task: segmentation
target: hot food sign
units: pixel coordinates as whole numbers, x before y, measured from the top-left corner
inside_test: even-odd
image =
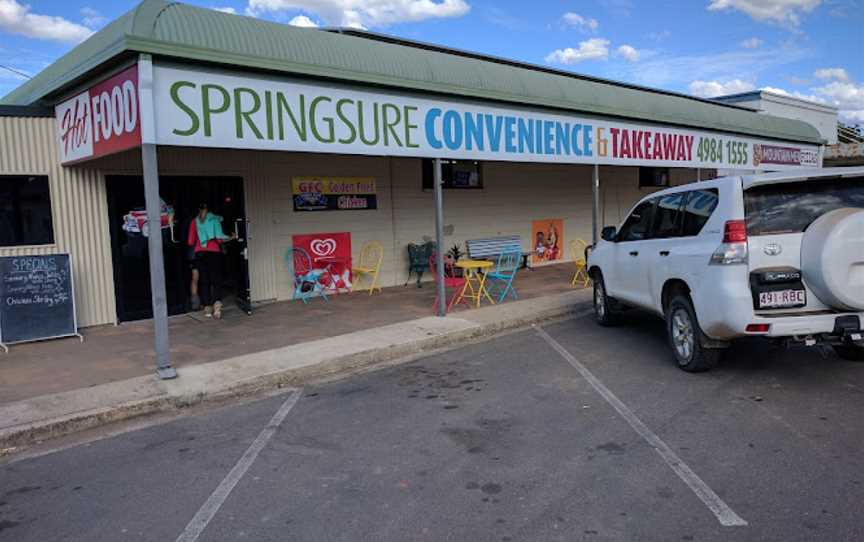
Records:
[[[55,111],[58,142],[61,163],[66,164],[94,158],[140,146],[141,142],[140,109],[138,82],[138,69],[135,65],[99,83],[85,91],[57,105]]]

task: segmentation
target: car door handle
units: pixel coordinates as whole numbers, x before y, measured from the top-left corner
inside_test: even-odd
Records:
[[[637,251],[630,251],[629,254],[631,256],[638,256],[639,252]]]
[[[659,255],[664,257],[669,256],[670,252],[664,250],[659,252]]]

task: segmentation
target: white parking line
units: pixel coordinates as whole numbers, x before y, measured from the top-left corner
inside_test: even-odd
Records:
[[[255,440],[202,506],[177,539],[176,542],[195,542],[216,514],[235,486],[239,482],[256,459],[258,455],[275,433],[290,411],[298,401],[303,389],[296,389],[281,406]]]
[[[747,521],[740,517],[663,441],[637,417],[634,413],[579,361],[539,326],[535,327],[538,334],[572,366],[578,371],[581,375],[625,420],[663,459],[667,464],[696,495],[715,516],[722,526],[744,526],[748,525]]]

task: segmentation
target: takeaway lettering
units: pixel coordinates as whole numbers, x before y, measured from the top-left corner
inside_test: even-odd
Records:
[[[625,128],[617,128],[611,127],[609,131],[611,135],[611,150],[613,158],[623,158],[644,160],[687,161],[692,160],[692,155],[694,136],[647,130],[629,130]]]

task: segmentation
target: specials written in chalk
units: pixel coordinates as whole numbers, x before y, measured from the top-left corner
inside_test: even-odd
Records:
[[[16,257],[0,257],[0,343],[11,343],[72,335],[77,334],[71,264],[68,254],[54,254]]]

